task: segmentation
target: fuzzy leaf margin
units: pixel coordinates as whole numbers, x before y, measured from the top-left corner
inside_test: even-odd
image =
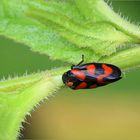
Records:
[[[31,111],[40,104],[40,102],[44,100],[44,99],[48,99],[48,97],[52,96],[52,94],[62,87],[63,84],[61,79],[62,77],[62,73],[67,70],[65,69],[67,68],[58,68],[60,69],[56,69],[36,74],[30,75],[25,76],[9,80],[1,81],[0,84],[0,121],[1,119],[0,126],[0,139],[3,140],[15,140],[19,135],[19,129],[22,127],[20,123],[25,121],[25,116],[30,114]]]

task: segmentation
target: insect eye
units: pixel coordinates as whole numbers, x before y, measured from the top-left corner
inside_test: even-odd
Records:
[[[68,78],[72,78],[73,76],[71,72],[67,72],[66,74]]]

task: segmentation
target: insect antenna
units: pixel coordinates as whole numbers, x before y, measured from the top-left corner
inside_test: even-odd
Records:
[[[72,65],[71,68],[72,69],[76,66],[77,66],[81,65],[84,61],[84,55],[82,53],[82,60],[76,65]]]
[[[84,61],[84,55],[82,53],[82,60],[75,66],[77,66],[81,65]]]

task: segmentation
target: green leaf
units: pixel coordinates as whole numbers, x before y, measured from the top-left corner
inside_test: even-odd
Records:
[[[49,55],[51,59],[61,59],[61,60],[74,63],[76,59],[80,59],[83,53],[86,57],[86,62],[93,61],[97,61],[104,56],[109,56],[114,53],[117,53],[117,50],[121,48],[123,50],[126,46],[134,45],[140,43],[140,29],[136,26],[131,24],[125,20],[115,13],[113,11],[104,1],[100,0],[88,0],[90,1],[79,0],[71,1],[73,0],[66,1],[48,0],[47,2],[43,0],[36,0],[32,1],[22,0],[10,0],[12,1],[5,0],[1,1],[0,27],[0,34],[13,39],[16,41],[24,43],[30,47],[33,51],[37,51],[41,53]]]
[[[94,22],[101,22],[103,21],[113,25],[116,29],[124,33],[129,36],[131,36],[134,40],[139,42],[140,38],[140,29],[136,26],[130,23],[126,20],[122,18],[116,13],[102,0],[90,0],[86,1],[82,0],[75,0],[76,3],[79,8],[79,9],[83,14],[86,18]]]
[[[40,102],[46,99],[59,89],[63,84],[61,78],[63,73],[66,69],[67,68],[62,68],[60,69],[56,69],[31,75],[29,75],[9,80],[3,81],[0,82],[0,121],[1,119],[0,126],[0,139],[3,140],[15,140],[19,134],[19,128],[22,127],[20,123],[24,121],[26,115],[30,115],[30,111],[34,108],[38,106]]]

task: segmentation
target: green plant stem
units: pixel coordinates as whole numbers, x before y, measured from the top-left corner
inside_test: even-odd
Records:
[[[131,48],[130,48],[119,52],[110,56],[109,58],[107,57],[102,58],[100,61],[103,62],[110,63],[114,64],[118,66],[124,71],[129,70],[133,68],[139,67],[140,65],[140,46],[135,47]]]

